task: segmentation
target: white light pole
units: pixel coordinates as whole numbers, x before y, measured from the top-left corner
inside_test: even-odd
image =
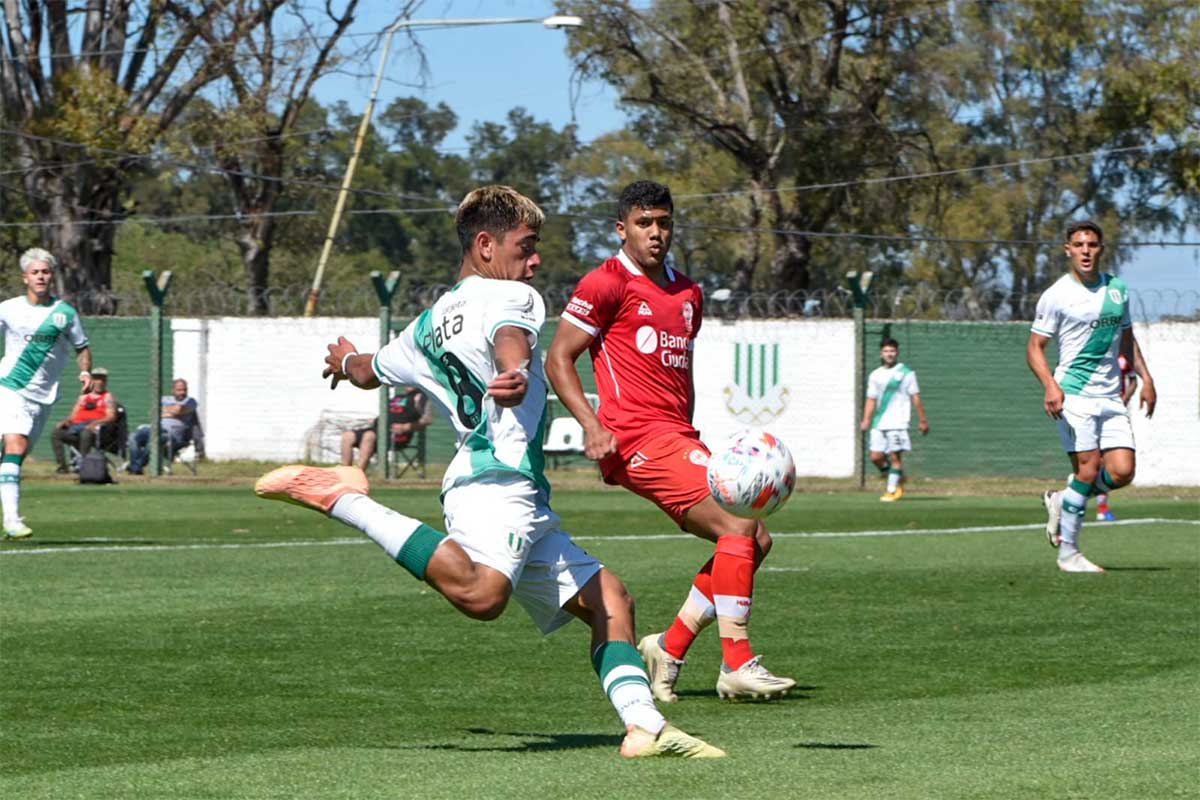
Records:
[[[575,16],[556,15],[548,17],[410,20],[406,19],[399,20],[386,29],[382,53],[369,100],[358,130],[349,162],[339,191],[334,210],[305,307],[304,316],[315,316],[324,270],[330,253],[365,136],[371,120],[390,51],[393,35],[402,28],[437,28],[539,23],[550,29],[557,29],[578,27],[582,25],[582,18]]]

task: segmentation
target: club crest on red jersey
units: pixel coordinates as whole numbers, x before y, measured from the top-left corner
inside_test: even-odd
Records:
[[[684,301],[682,305],[682,315],[686,331],[688,335],[692,335],[693,329],[694,308],[690,301]]]

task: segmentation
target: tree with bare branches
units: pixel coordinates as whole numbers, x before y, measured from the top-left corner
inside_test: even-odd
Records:
[[[186,3],[175,0],[22,3],[17,0],[4,0],[3,53],[0,57],[0,105],[4,110],[3,138],[7,162],[22,170],[21,186],[28,205],[41,225],[41,244],[61,258],[57,292],[72,299],[86,313],[111,313],[114,303],[110,290],[115,227],[126,214],[123,202],[128,179],[198,93],[219,76],[233,48],[263,21],[264,12],[285,0],[271,0],[255,7],[229,2]]]

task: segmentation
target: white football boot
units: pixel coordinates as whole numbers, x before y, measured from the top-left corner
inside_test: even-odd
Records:
[[[4,537],[9,539],[18,540],[29,538],[33,535],[33,530],[20,519],[17,520],[7,523],[3,527]]]
[[[672,703],[677,701],[678,697],[674,690],[680,671],[686,660],[673,658],[662,646],[660,640],[662,634],[655,633],[645,636],[639,641],[638,650],[645,662],[650,679],[652,693],[656,701],[664,703]]]
[[[1101,573],[1105,572],[1104,568],[1088,560],[1081,552],[1077,552],[1062,558],[1057,559],[1057,564],[1059,569],[1064,572],[1073,573]]]
[[[1047,520],[1045,531],[1049,544],[1055,548],[1059,548],[1061,541],[1060,529],[1061,511],[1061,491],[1047,490],[1043,495],[1043,504],[1047,513]]]
[[[682,731],[668,723],[657,735],[638,727],[629,725],[619,753],[625,758],[656,757],[707,758],[718,758],[726,756],[726,752]]]
[[[723,663],[716,685],[717,694],[723,699],[734,700],[768,700],[783,696],[795,686],[795,680],[773,675],[760,662],[760,657],[756,656],[736,670],[731,670]]]

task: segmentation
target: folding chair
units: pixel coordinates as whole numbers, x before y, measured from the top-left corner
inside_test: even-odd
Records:
[[[398,471],[393,474],[396,479],[402,477],[409,469],[413,469],[420,478],[424,479],[426,475],[426,430],[422,428],[414,433],[390,434],[389,439],[388,458],[393,459],[393,464],[399,467]]]
[[[96,447],[102,451],[111,463],[115,455],[117,461],[112,465],[118,469],[124,466],[128,461],[128,436],[126,408],[118,403],[116,419],[111,423],[102,423],[98,426],[96,440]],[[67,444],[65,453],[69,464],[72,470],[77,472],[81,455],[79,450],[75,445]]]

